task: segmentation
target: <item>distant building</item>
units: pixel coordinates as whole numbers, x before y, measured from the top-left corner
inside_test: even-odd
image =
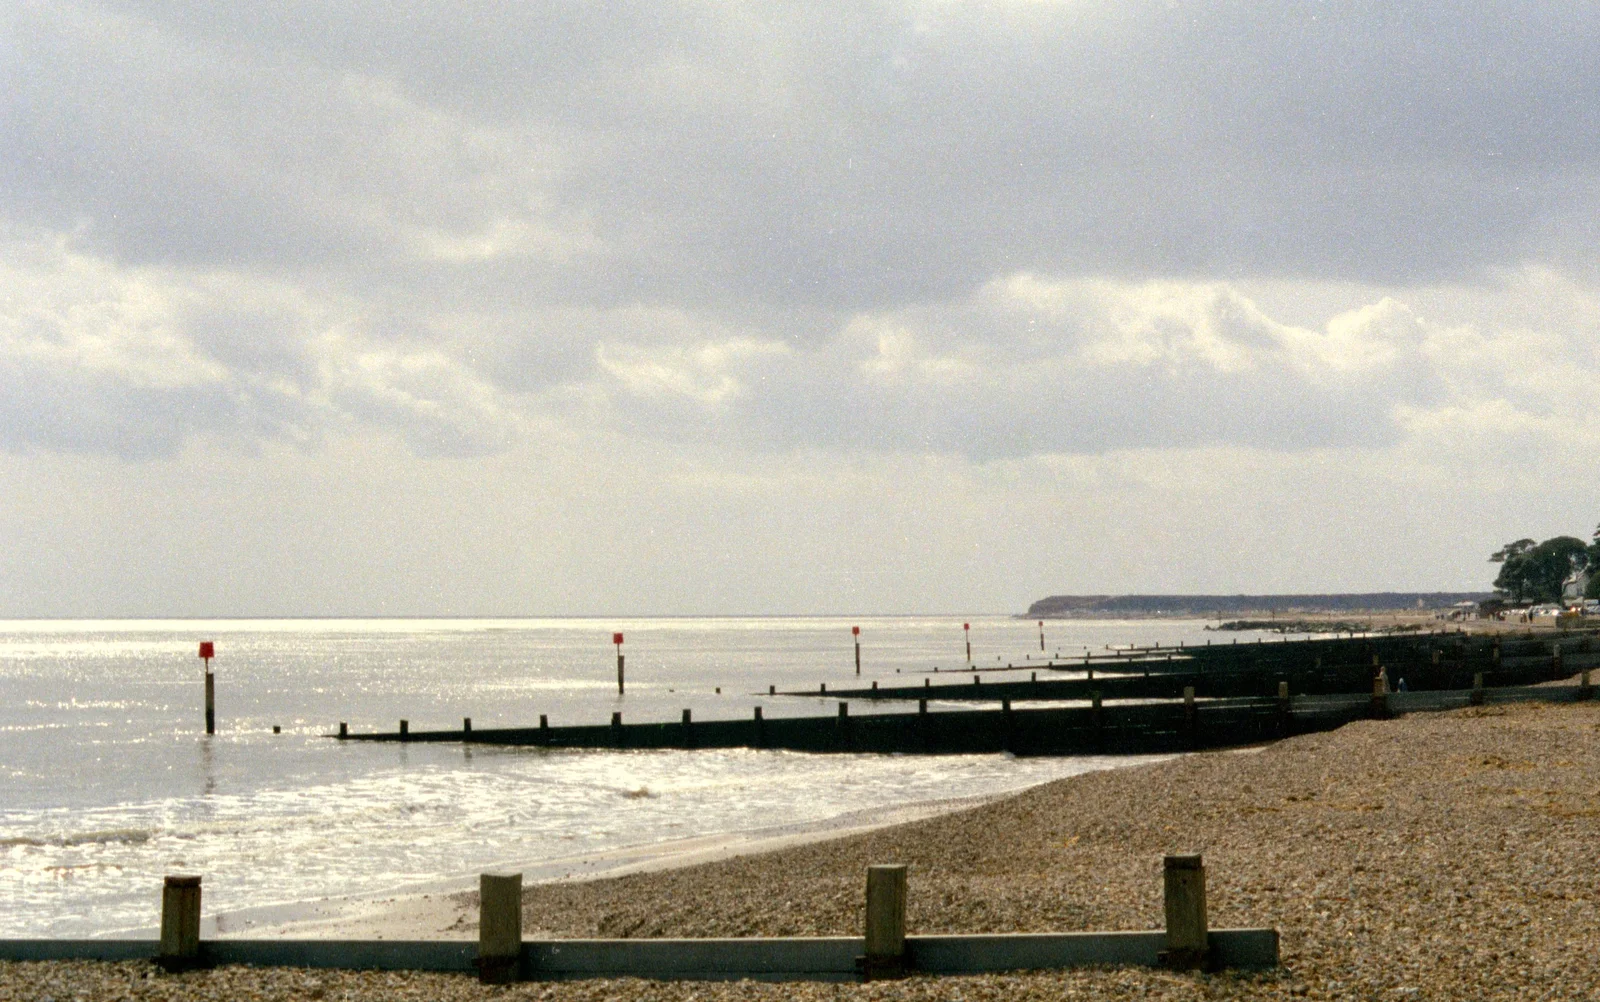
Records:
[[[1577,602],[1583,599],[1589,583],[1590,575],[1587,569],[1573,571],[1563,584],[1562,595],[1563,602]]]

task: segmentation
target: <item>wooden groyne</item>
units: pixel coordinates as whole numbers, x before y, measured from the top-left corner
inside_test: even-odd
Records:
[[[1123,664],[1122,675],[1098,678],[986,682],[848,690],[851,699],[916,701],[915,710],[851,715],[849,699],[839,699],[835,715],[766,718],[757,706],[749,719],[696,721],[686,709],[678,722],[625,723],[616,712],[608,725],[551,726],[543,716],[538,727],[475,728],[466,720],[460,729],[415,730],[404,720],[395,732],[352,733],[341,723],[340,740],[390,742],[452,742],[565,749],[631,750],[745,748],[830,753],[968,754],[1006,752],[1021,755],[1166,753],[1236,746],[1335,728],[1353,720],[1405,712],[1451,709],[1476,703],[1529,700],[1565,701],[1590,698],[1589,667],[1600,663],[1600,651],[1588,633],[1537,637],[1445,636],[1312,641],[1212,647],[1218,653]],[[987,701],[986,708],[930,711],[929,701]],[[1582,671],[1582,684],[1544,685]],[[1407,692],[1392,691],[1399,678],[1408,678]]]
[[[343,734],[341,740],[388,742],[453,742],[566,749],[634,750],[744,748],[829,753],[971,754],[1007,752],[1021,756],[1085,754],[1152,754],[1232,747],[1339,727],[1350,721],[1399,713],[1460,708],[1478,702],[1573,701],[1589,697],[1584,686],[1571,685],[1487,688],[1385,694],[1381,701],[1370,695],[1309,696],[1200,701],[1196,699],[1076,707],[1012,708],[927,712],[925,705],[917,711],[850,716],[845,702],[837,716],[626,724],[619,720],[608,726],[475,729]]]
[[[1286,682],[1296,696],[1366,693],[1380,669],[1396,687],[1403,678],[1412,691],[1444,691],[1469,688],[1480,674],[1486,687],[1533,685],[1570,676],[1573,672],[1600,666],[1600,644],[1588,633],[1569,633],[1552,636],[1511,636],[1499,638],[1446,634],[1417,637],[1380,637],[1144,650],[1141,656],[1086,662],[1062,660],[1003,669],[925,675],[921,684],[820,690],[778,690],[773,694],[855,700],[1037,701],[1042,700],[1125,700],[1178,699],[1188,687],[1201,699],[1270,697]],[[1027,680],[1006,676],[1027,671]],[[1064,677],[1068,672],[1089,677]]]

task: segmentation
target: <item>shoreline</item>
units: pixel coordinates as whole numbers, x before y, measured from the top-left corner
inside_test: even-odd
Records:
[[[529,982],[502,988],[481,986],[469,976],[230,968],[162,976],[147,962],[0,964],[0,998],[81,997],[85,1002],[136,997],[177,1000],[243,997],[460,1000],[525,999],[681,1002],[982,999],[1034,1000],[1351,999],[1589,999],[1600,978],[1600,891],[1592,874],[1600,822],[1593,777],[1600,774],[1600,703],[1517,703],[1371,720],[1239,751],[1207,752],[1052,781],[963,810],[691,866],[534,885],[523,892],[526,937],[672,937],[860,935],[864,867],[894,861],[910,867],[907,928],[919,934],[1151,929],[1162,925],[1161,855],[1175,851],[1204,854],[1211,927],[1272,926],[1282,934],[1283,967],[1262,973],[1182,974],[1143,968],[1100,968],[847,985],[621,981]]]
[[[316,899],[228,911],[202,919],[202,936],[223,938],[386,939],[476,939],[477,873],[439,878],[379,892]],[[822,820],[640,844],[591,853],[495,866],[493,872],[523,872],[526,886],[584,882],[685,868],[743,855],[755,855],[860,834],[988,804],[1022,793],[1024,789],[853,811]],[[154,939],[155,926],[112,935]]]
[[[851,811],[823,819],[687,837],[548,859],[504,862],[488,869],[492,872],[522,872],[526,888],[557,884],[575,884],[688,868],[739,857],[756,856],[821,842],[828,842],[976,808],[1018,796],[1038,786],[1093,773],[1133,769],[1172,758],[1169,754],[1130,756],[1082,756],[1084,768],[1077,774],[990,793],[917,801]],[[473,939],[476,935],[476,900],[478,872],[416,882],[380,891],[287,902],[215,913],[202,918],[202,936],[209,938],[404,939]],[[155,938],[159,930],[152,924],[105,934],[106,938]]]

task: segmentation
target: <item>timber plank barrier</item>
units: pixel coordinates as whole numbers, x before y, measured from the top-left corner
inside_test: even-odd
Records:
[[[1193,687],[1200,699],[1272,696],[1280,682],[1289,682],[1296,696],[1368,692],[1377,667],[1384,667],[1393,683],[1404,677],[1410,690],[1449,690],[1470,687],[1475,674],[1483,673],[1489,686],[1531,685],[1563,678],[1581,669],[1600,667],[1600,645],[1591,631],[1528,637],[1450,634],[1385,636],[1177,648],[1121,659],[1119,665],[1089,664],[1086,678],[1060,678],[1067,672],[1086,673],[1084,661],[1056,661],[982,670],[986,674],[1030,670],[1031,679],[935,684],[931,675],[921,684],[828,690],[827,695],[850,700],[905,700],[927,698],[957,701],[1032,700],[1088,700],[1098,690],[1104,699],[1177,699],[1185,687]],[[816,690],[785,690],[774,694],[804,697],[824,694]]]
[[[1274,928],[1208,930],[1200,856],[1165,857],[1165,930],[1055,933],[906,935],[907,878],[903,864],[868,868],[865,935],[830,937],[522,940],[521,935],[521,874],[483,874],[480,879],[480,941],[297,940],[199,940],[181,965],[170,964],[172,945],[163,940],[0,940],[0,961],[75,960],[120,961],[154,959],[170,970],[228,964],[366,970],[476,971],[483,983],[630,977],[667,980],[855,981],[901,978],[911,974],[958,975],[1099,965],[1164,966],[1175,969],[1270,968],[1279,964],[1279,934]],[[199,895],[163,897],[162,928],[200,928]],[[198,876],[180,878],[198,888]]]
[[[341,732],[340,740],[388,742],[453,742],[572,749],[632,750],[750,748],[832,753],[975,754],[1009,752],[1020,756],[1078,754],[1155,754],[1232,747],[1336,728],[1352,721],[1394,713],[1452,709],[1482,702],[1577,701],[1591,692],[1581,685],[1543,685],[1384,693],[1383,704],[1376,703],[1371,679],[1363,693],[1199,701],[1190,689],[1183,700],[1081,706],[984,709],[926,712],[925,703],[918,711],[828,716],[694,722],[692,734],[680,723],[623,724],[618,713],[610,725],[364,733]]]

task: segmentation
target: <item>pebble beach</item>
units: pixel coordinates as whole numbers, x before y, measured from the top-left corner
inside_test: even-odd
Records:
[[[1168,852],[1204,853],[1212,927],[1274,926],[1282,933],[1283,966],[1272,972],[1189,974],[1140,969],[1105,969],[857,984],[661,983],[627,980],[484,987],[468,976],[228,968],[167,976],[147,963],[0,963],[0,1000],[223,999],[1130,999],[1592,999],[1600,982],[1600,704],[1488,706],[1355,724],[1258,748],[1198,755],[1056,781],[980,807],[842,838],[685,868],[586,882],[537,885],[524,892],[526,936],[618,937],[860,934],[864,868],[871,863],[905,862],[910,868],[910,932],[1016,932],[1156,928],[1162,923],[1161,855]],[[477,902],[464,893],[454,898],[438,932],[460,935],[472,929]]]

